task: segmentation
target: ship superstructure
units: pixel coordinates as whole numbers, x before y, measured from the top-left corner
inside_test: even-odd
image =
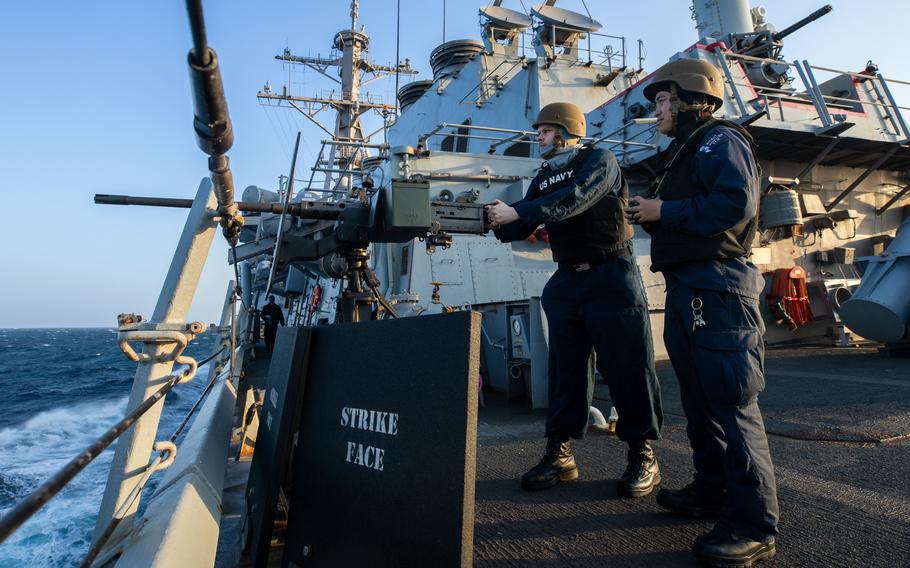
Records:
[[[768,22],[763,8],[750,9],[746,2],[693,4],[693,16],[701,39],[672,58],[702,58],[718,66],[727,78],[724,104],[717,116],[746,125],[755,136],[765,183],[759,237],[751,260],[768,275],[768,292],[772,291],[776,271],[798,267],[793,281],[805,287],[803,315],[795,318],[783,303],[766,302],[769,343],[826,335],[845,345],[851,341],[838,312],[860,282],[861,272],[853,260],[883,252],[905,216],[901,207],[907,192],[908,130],[889,87],[898,80],[885,79],[872,62],[855,71],[841,71],[783,58],[783,40],[831,10],[825,7],[779,32]],[[634,42],[601,33],[601,26],[590,17],[544,3],[525,15],[494,4],[480,10],[481,40],[450,40],[432,51],[433,79],[413,82],[400,89],[401,114],[388,129],[386,146],[362,165],[363,179],[394,200],[394,179],[423,183],[421,193],[436,203],[479,204],[498,198],[511,203],[522,196],[539,163],[529,123],[544,104],[567,99],[587,111],[589,142],[614,151],[635,193],[645,193],[670,139],[658,133],[649,119],[654,108],[641,94],[649,74],[627,55]],[[455,235],[438,248],[432,238],[374,245],[371,259],[384,293],[407,315],[471,307],[484,312],[486,374],[492,387],[519,395],[530,394],[535,406],[545,406],[544,316],[536,300],[554,268],[546,242],[533,237],[527,242],[503,244],[485,235]],[[661,355],[663,280],[649,270],[647,234],[637,233],[635,251],[648,294],[657,351]],[[861,330],[874,338],[875,330]]]
[[[538,298],[554,267],[545,232],[519,243],[503,244],[485,233],[483,204],[498,198],[510,203],[522,197],[541,163],[529,125],[541,107],[554,101],[573,101],[587,113],[588,143],[614,151],[635,194],[645,194],[670,140],[656,132],[643,88],[650,74],[642,67],[641,44],[605,33],[593,16],[555,7],[555,0],[533,6],[528,14],[504,8],[498,0],[479,10],[481,38],[446,41],[430,54],[433,79],[411,81],[398,89],[398,108],[361,93],[364,76],[410,75],[408,62],[381,67],[365,59],[370,37],[357,23],[357,1],[351,2],[351,27],[334,35],[330,57],[297,56],[286,50],[276,59],[320,71],[339,68],[338,91],[305,96],[266,85],[257,95],[262,104],[286,106],[321,125],[328,136],[303,186],[294,191],[294,166],[278,193],[251,186],[236,203],[226,156],[232,135],[221,88],[216,56],[191,58],[191,69],[198,74],[196,132],[212,170],[192,201],[100,195],[98,202],[192,207],[152,320],[122,314],[118,338],[125,355],[139,363],[128,418],[116,427],[122,433],[87,565],[239,565],[252,530],[265,550],[287,546],[287,555],[319,562],[310,542],[282,540],[290,505],[284,492],[290,450],[304,435],[291,415],[272,414],[291,391],[273,389],[275,378],[294,385],[287,375],[275,377],[256,348],[257,309],[271,293],[283,298],[292,334],[299,338],[320,327],[452,312],[480,312],[479,334],[446,343],[445,337],[421,337],[421,357],[433,359],[443,374],[445,357],[469,356],[466,412],[456,407],[465,477],[465,523],[473,522],[474,462],[478,431],[511,458],[525,451],[508,440],[539,437],[537,425],[477,426],[478,387],[546,407],[546,318]],[[716,116],[745,125],[755,137],[764,177],[760,231],[751,260],[769,275],[765,301],[768,343],[812,337],[850,345],[849,331],[905,349],[910,303],[907,293],[910,224],[907,220],[910,131],[890,89],[900,81],[884,77],[872,61],[846,72],[785,58],[783,39],[831,10],[825,8],[778,32],[762,10],[743,1],[693,1],[698,40],[672,57],[704,59],[721,68],[726,79],[724,104]],[[180,445],[155,440],[161,400],[172,387],[193,377],[198,363],[182,355],[183,347],[206,326],[183,322],[218,222],[229,241],[237,279],[229,284],[221,320],[213,330],[222,338],[197,417]],[[431,398],[432,380],[391,355],[383,361],[421,379],[409,392],[373,388],[366,403],[341,406],[341,428],[397,437],[399,413],[364,407],[404,400],[452,407]],[[355,396],[372,377],[350,362],[363,346],[335,337],[345,348],[323,357],[322,376],[339,397]],[[514,534],[490,512],[478,557],[514,561],[539,542]],[[649,270],[648,236],[638,232],[633,243],[648,295],[656,345],[661,352],[663,280]],[[771,422],[768,432],[793,439],[884,444],[907,439],[905,435],[795,430]],[[850,487],[835,484],[841,503],[862,508],[867,519],[883,509],[888,520],[906,523],[906,500],[877,501],[877,492],[864,489],[858,499],[849,499]],[[346,461],[364,470],[381,471],[396,449],[349,442]],[[863,386],[903,387],[899,377],[864,377],[835,371],[816,378]],[[280,466],[269,479],[248,474],[257,439]],[[787,473],[783,481],[816,498],[832,497],[817,477]],[[207,53],[200,5],[189,2],[196,54]],[[150,476],[169,467],[143,514],[138,514],[139,497]],[[504,482],[506,466],[489,457],[478,475]],[[406,350],[415,338],[377,335],[372,341]],[[359,118],[367,111],[380,113],[382,128],[366,134]],[[452,563],[470,564],[473,533],[469,531]],[[508,512],[516,498],[504,492],[495,509]],[[333,128],[316,117],[329,107],[337,112]],[[354,483],[342,500],[368,499]],[[781,365],[780,377],[802,377],[802,370]],[[347,377],[331,377],[332,364],[343,361]],[[286,365],[305,360],[295,345]],[[262,522],[262,506],[280,522]],[[262,496],[262,487],[272,487],[274,503]],[[459,313],[457,318],[478,322],[477,314]],[[781,293],[778,284],[803,286]],[[493,541],[508,542],[503,556]],[[394,531],[393,522],[370,525]],[[296,460],[309,449],[300,441]],[[187,369],[170,374],[175,362]],[[129,342],[145,344],[138,354]]]

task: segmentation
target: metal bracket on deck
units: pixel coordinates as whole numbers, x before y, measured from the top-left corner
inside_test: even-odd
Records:
[[[120,327],[118,333],[118,345],[128,359],[135,362],[144,363],[174,361],[181,364],[190,364],[182,361],[188,359],[180,356],[190,340],[194,340],[195,336],[204,333],[207,325],[201,322],[194,322],[187,324],[175,324],[146,322],[125,325]],[[157,357],[153,357],[148,353],[136,353],[129,343],[131,341],[140,341],[147,344],[152,343],[178,343],[173,351],[160,353]]]

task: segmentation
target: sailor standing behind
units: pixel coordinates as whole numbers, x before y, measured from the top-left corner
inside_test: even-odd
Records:
[[[659,131],[676,139],[666,153],[666,162],[652,188],[651,198],[637,198],[626,211],[630,222],[641,223],[651,235],[652,270],[663,272],[667,287],[664,340],[678,380],[694,460],[694,481],[679,490],[661,490],[657,503],[672,511],[695,516],[719,516],[713,531],[695,540],[694,555],[714,566],[745,566],[775,556],[778,513],[774,471],[757,398],[763,387],[763,324],[758,301],[764,279],[747,257],[756,231],[760,176],[749,133],[737,124],[712,118],[712,114],[723,102],[724,82],[718,69],[703,60],[676,60],[659,69],[644,90],[645,97],[655,102]]]
[[[278,324],[285,325],[285,320],[281,308],[276,304],[274,295],[270,295],[268,304],[261,309],[261,318],[264,323],[264,329],[265,341],[268,353],[272,353],[277,331]]]
[[[549,408],[545,431],[548,441],[543,459],[522,477],[522,487],[527,490],[545,489],[561,482],[579,478],[569,439],[583,437],[588,422],[594,379],[590,361],[592,346],[596,352],[597,367],[608,384],[614,405],[618,410],[617,436],[629,444],[628,465],[616,489],[622,497],[640,497],[650,494],[660,482],[660,473],[650,441],[658,439],[662,421],[659,386],[656,377],[648,312],[641,277],[631,255],[632,230],[623,215],[628,189],[614,156],[607,150],[578,145],[585,132],[585,119],[581,109],[570,103],[553,103],[542,108],[534,124],[542,157],[546,159],[523,199],[510,206],[498,200],[487,206],[488,217],[497,238],[504,242],[526,239],[540,224],[546,224],[553,256],[559,267],[543,289],[541,302],[547,317],[549,333]]]

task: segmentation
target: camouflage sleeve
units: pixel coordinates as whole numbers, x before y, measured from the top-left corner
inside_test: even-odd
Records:
[[[575,170],[567,170],[574,181],[565,187],[550,193],[543,194],[534,199],[526,199],[514,206],[521,220],[534,227],[543,223],[561,221],[582,213],[594,205],[603,197],[610,194],[617,195],[621,193],[623,183],[621,174],[617,161],[611,152],[601,149],[590,152],[588,156]]]

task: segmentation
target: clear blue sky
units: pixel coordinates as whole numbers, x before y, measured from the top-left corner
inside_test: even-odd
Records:
[[[122,2],[88,1],[8,2],[0,22],[0,191],[5,209],[0,257],[0,327],[114,326],[117,313],[130,311],[150,315],[186,214],[180,210],[93,205],[93,193],[192,197],[206,170],[206,157],[196,148],[192,130],[192,111],[185,60],[191,41],[182,1]],[[349,1],[205,2],[209,42],[218,51],[235,132],[235,145],[229,153],[238,191],[251,184],[274,189],[279,174],[288,172],[293,132],[303,127],[304,145],[298,171],[307,172],[323,134],[290,111],[264,110],[254,96],[266,80],[279,89],[286,72],[273,57],[287,46],[296,54],[328,53],[333,34],[349,24]],[[902,47],[910,10],[907,0],[829,0],[835,11],[787,40],[784,55],[824,66],[859,70],[872,58],[886,76],[910,80],[910,68]],[[647,50],[646,69],[653,69],[697,39],[686,0],[652,0],[645,2],[586,0],[593,16],[605,26],[602,32],[644,40]],[[401,58],[409,57],[423,79],[431,77],[427,55],[442,39],[442,0],[401,0]],[[395,1],[361,0],[359,21],[371,36],[370,57],[388,65],[395,59]],[[189,317],[209,321],[217,318],[231,271],[226,263],[226,246],[218,236]],[[478,38],[477,0],[447,0],[446,39]],[[780,30],[821,6],[823,1],[765,0],[769,18]],[[312,72],[295,76],[293,88],[312,94],[335,85]],[[394,87],[380,80],[367,88],[392,101]],[[584,12],[580,0],[560,0],[559,6]],[[519,0],[506,0],[504,6],[521,10]],[[910,103],[906,90],[897,94],[903,104]]]

